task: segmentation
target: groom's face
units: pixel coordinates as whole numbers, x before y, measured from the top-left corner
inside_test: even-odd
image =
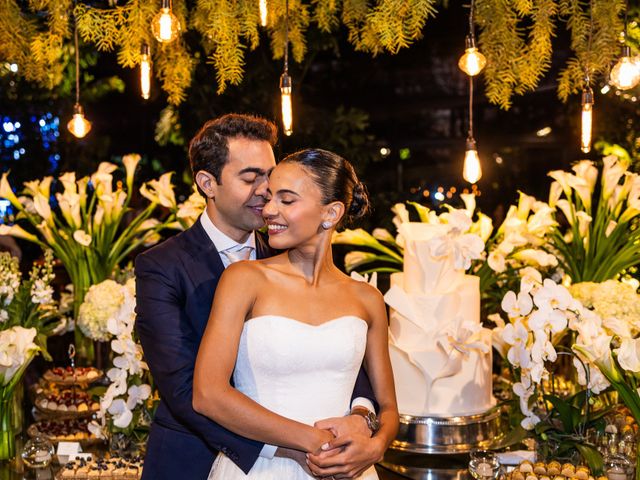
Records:
[[[237,239],[256,229],[261,228],[264,224],[262,210],[266,202],[268,175],[275,165],[275,159],[271,145],[267,141],[253,140],[239,137],[228,139],[229,152],[228,161],[221,170],[219,182],[214,186],[215,224],[223,231],[233,238]]]

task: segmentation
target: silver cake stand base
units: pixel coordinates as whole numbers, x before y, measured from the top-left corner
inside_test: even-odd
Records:
[[[401,414],[399,430],[396,440],[392,444],[390,448],[404,452],[442,455],[467,453],[477,449],[499,448],[500,441],[505,437],[506,423],[499,408],[494,408],[485,413],[475,415],[454,417],[417,417]]]

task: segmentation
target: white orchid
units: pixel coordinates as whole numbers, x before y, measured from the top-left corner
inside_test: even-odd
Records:
[[[502,309],[508,314],[510,318],[516,318],[525,316],[529,314],[533,307],[533,301],[528,292],[522,292],[516,295],[514,291],[509,291],[504,297],[501,304]]]
[[[109,406],[108,411],[112,416],[114,425],[119,428],[123,429],[127,428],[130,424],[133,418],[133,413],[128,407],[126,403],[123,399],[118,398],[114,400],[110,407]]]
[[[137,385],[133,384],[128,389],[128,396],[126,404],[129,409],[134,409],[137,405],[142,403],[150,397],[151,393],[151,387],[147,384]]]

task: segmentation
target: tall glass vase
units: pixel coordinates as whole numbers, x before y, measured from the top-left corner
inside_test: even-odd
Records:
[[[0,392],[0,462],[9,461],[15,457],[16,452],[15,443],[16,433],[14,427],[14,423],[12,419],[13,407],[13,395],[9,392]]]

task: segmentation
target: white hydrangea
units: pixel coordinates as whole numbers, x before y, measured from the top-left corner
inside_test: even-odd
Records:
[[[78,325],[84,335],[95,340],[102,341],[108,341],[112,335],[109,331],[108,326],[109,320],[117,316],[125,299],[125,294],[123,286],[112,280],[106,280],[98,284],[91,286],[86,295],[83,303],[80,307],[78,317]]]

